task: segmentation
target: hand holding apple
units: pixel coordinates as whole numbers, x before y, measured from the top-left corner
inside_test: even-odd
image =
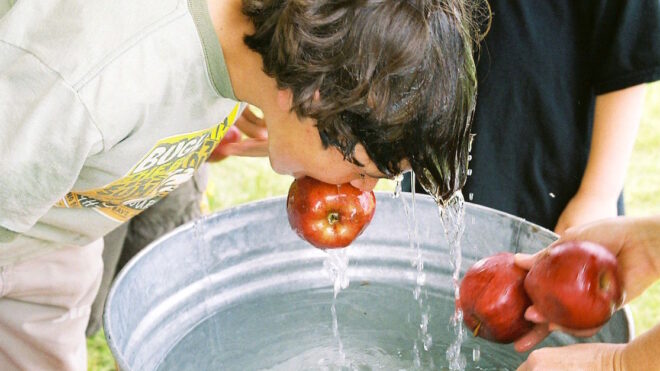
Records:
[[[502,343],[516,342],[516,349],[520,351],[529,349],[548,334],[550,328],[546,322],[551,322],[554,328],[561,326],[580,336],[591,336],[607,321],[622,302],[622,287],[619,281],[617,259],[609,250],[595,243],[570,241],[551,246],[534,257],[534,263],[522,268],[515,264],[513,254],[503,253],[480,260],[468,270],[461,283],[459,305],[464,313],[464,321],[467,327],[474,331],[475,336]],[[534,327],[535,322],[541,323]]]
[[[610,218],[568,229],[557,243],[576,240],[595,242],[605,247],[616,256],[619,268],[619,272],[626,302],[636,298],[657,280],[660,279],[660,215],[645,217],[620,217]],[[528,270],[533,264],[521,267]]]
[[[607,322],[622,302],[622,289],[619,279],[617,259],[611,252],[601,245],[584,241],[570,241],[549,247],[538,257],[525,278],[524,286],[537,311],[547,320],[566,328],[581,330],[597,328]]]
[[[227,131],[221,140],[212,152],[206,162],[218,162],[228,157],[228,154],[224,151],[226,146],[231,143],[236,143],[241,141],[242,135],[239,129],[235,126],[231,126]]]
[[[597,243],[607,248],[612,254],[616,256],[620,278],[621,289],[625,293],[622,304],[635,298],[660,278],[660,221],[660,215],[649,217],[618,217],[601,220],[567,229],[560,239],[550,247],[559,245],[569,241],[588,241]],[[514,346],[517,351],[522,352],[527,351],[542,341],[551,331],[560,330],[574,336],[585,337],[594,335],[599,329],[577,330],[562,327],[550,322],[532,305],[526,313],[526,318],[536,323],[535,329],[515,342]],[[526,270],[530,270],[537,260],[545,254],[544,250],[533,255],[523,254],[516,254],[515,259],[516,265]]]
[[[468,269],[460,284],[460,294],[457,305],[462,309],[464,323],[475,335],[494,342],[503,343],[510,343],[524,335],[533,328],[534,324],[524,318],[525,310],[532,304],[525,291],[523,283],[526,275],[526,271],[514,265],[514,255],[510,253],[501,253],[481,260]]]
[[[347,183],[338,185],[328,184],[310,177],[305,177],[294,180],[290,187],[287,199],[287,211],[289,223],[294,231],[301,237],[319,249],[328,249],[346,247],[359,236],[370,222],[375,212],[375,196],[373,192],[360,190]]]
[[[568,229],[560,240],[547,249],[534,255],[521,254],[516,256],[516,265],[529,270],[540,260],[546,257],[548,250],[577,241],[589,241],[602,244],[612,255],[616,256],[620,289],[626,292],[625,299],[628,300],[637,296],[660,276],[660,270],[652,268],[660,261],[660,248],[660,217],[642,218],[619,217],[602,220]],[[637,369],[641,370],[652,369],[656,364],[660,331],[656,331],[652,336],[651,331],[625,345],[601,344],[584,344],[553,348],[542,348],[531,353],[527,361],[521,365],[520,369],[529,369],[543,367],[562,369],[590,369],[603,368],[614,360],[625,369]],[[528,318],[539,317],[531,320],[538,322],[533,332],[516,341],[515,348],[519,351],[527,351],[544,339],[550,331],[559,330],[578,336],[592,336],[598,331],[598,327],[588,330],[575,330],[555,324],[532,305],[526,314]]]

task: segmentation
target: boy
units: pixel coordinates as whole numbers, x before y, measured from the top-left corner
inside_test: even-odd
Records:
[[[85,369],[84,329],[101,273],[102,236],[153,204],[189,178],[240,115],[247,101],[263,110],[269,141],[249,141],[235,146],[233,154],[250,155],[267,153],[276,172],[298,176],[308,175],[330,183],[348,182],[362,189],[372,189],[379,177],[391,177],[410,167],[420,176],[422,183],[440,200],[458,190],[464,181],[470,115],[473,109],[475,88],[470,11],[463,2],[452,0],[273,1],[237,0],[123,0],[111,1],[55,0],[48,2],[21,0],[0,21],[0,170],[0,268],[0,365],[28,369]]]

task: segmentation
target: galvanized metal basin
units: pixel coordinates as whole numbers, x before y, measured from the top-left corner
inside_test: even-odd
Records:
[[[127,265],[117,278],[107,300],[104,322],[108,344],[122,370],[185,370],[400,369],[414,369],[413,344],[417,341],[422,310],[413,295],[418,270],[411,264],[417,254],[410,243],[403,201],[411,202],[409,194],[401,194],[403,199],[394,199],[391,194],[378,193],[376,214],[370,226],[348,249],[350,286],[337,295],[336,308],[339,338],[334,336],[331,309],[333,298],[332,282],[322,268],[326,253],[312,247],[292,232],[288,224],[283,196],[248,204],[221,212],[181,227],[153,243]],[[430,317],[427,329],[434,342],[429,351],[421,350],[421,369],[446,369],[445,349],[455,339],[448,321],[454,309],[449,251],[436,206],[429,197],[416,195],[415,212],[426,277],[424,303]],[[463,272],[478,259],[501,251],[534,252],[546,246],[556,238],[553,233],[516,217],[466,202],[465,229],[462,240]],[[514,352],[512,346],[491,343],[468,335],[461,348],[469,369],[499,370],[516,368],[528,355]],[[542,345],[558,345],[579,342],[627,342],[632,336],[632,323],[628,310],[621,310],[593,338],[578,339],[559,333],[552,334]],[[345,360],[338,364],[338,339],[342,342]]]

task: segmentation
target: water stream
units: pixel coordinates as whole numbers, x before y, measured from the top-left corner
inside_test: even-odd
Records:
[[[457,301],[460,295],[459,288],[459,282],[462,257],[461,244],[461,240],[465,227],[464,214],[465,216],[465,203],[462,193],[459,191],[444,205],[439,206],[439,212],[442,223],[449,246],[450,250],[450,261],[452,269],[452,280],[454,291],[454,297]],[[446,357],[449,364],[449,369],[453,371],[465,369],[466,363],[465,356],[461,355],[461,348],[465,335],[465,331],[462,325],[463,319],[463,312],[457,307],[454,313],[450,320],[451,332],[455,337],[446,352]]]
[[[327,256],[323,263],[324,271],[333,283],[333,298],[331,307],[332,325],[333,334],[337,347],[339,358],[339,366],[344,367],[351,363],[347,360],[339,330],[336,307],[337,297],[341,290],[348,288],[350,282],[347,274],[346,274],[348,266],[349,260],[347,253],[347,248],[341,248],[339,249],[330,249],[326,250]]]

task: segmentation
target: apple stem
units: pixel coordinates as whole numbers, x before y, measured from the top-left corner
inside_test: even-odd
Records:
[[[473,332],[473,336],[476,337],[478,336],[478,333],[481,325],[481,321],[480,323],[479,321],[476,327]]]
[[[604,272],[600,274],[599,281],[600,289],[604,291],[605,291],[609,288],[610,282],[610,278],[608,273],[606,272]]]
[[[329,214],[328,215],[328,221],[330,225],[332,225],[338,221],[339,221],[340,217],[338,212],[333,212]]]

